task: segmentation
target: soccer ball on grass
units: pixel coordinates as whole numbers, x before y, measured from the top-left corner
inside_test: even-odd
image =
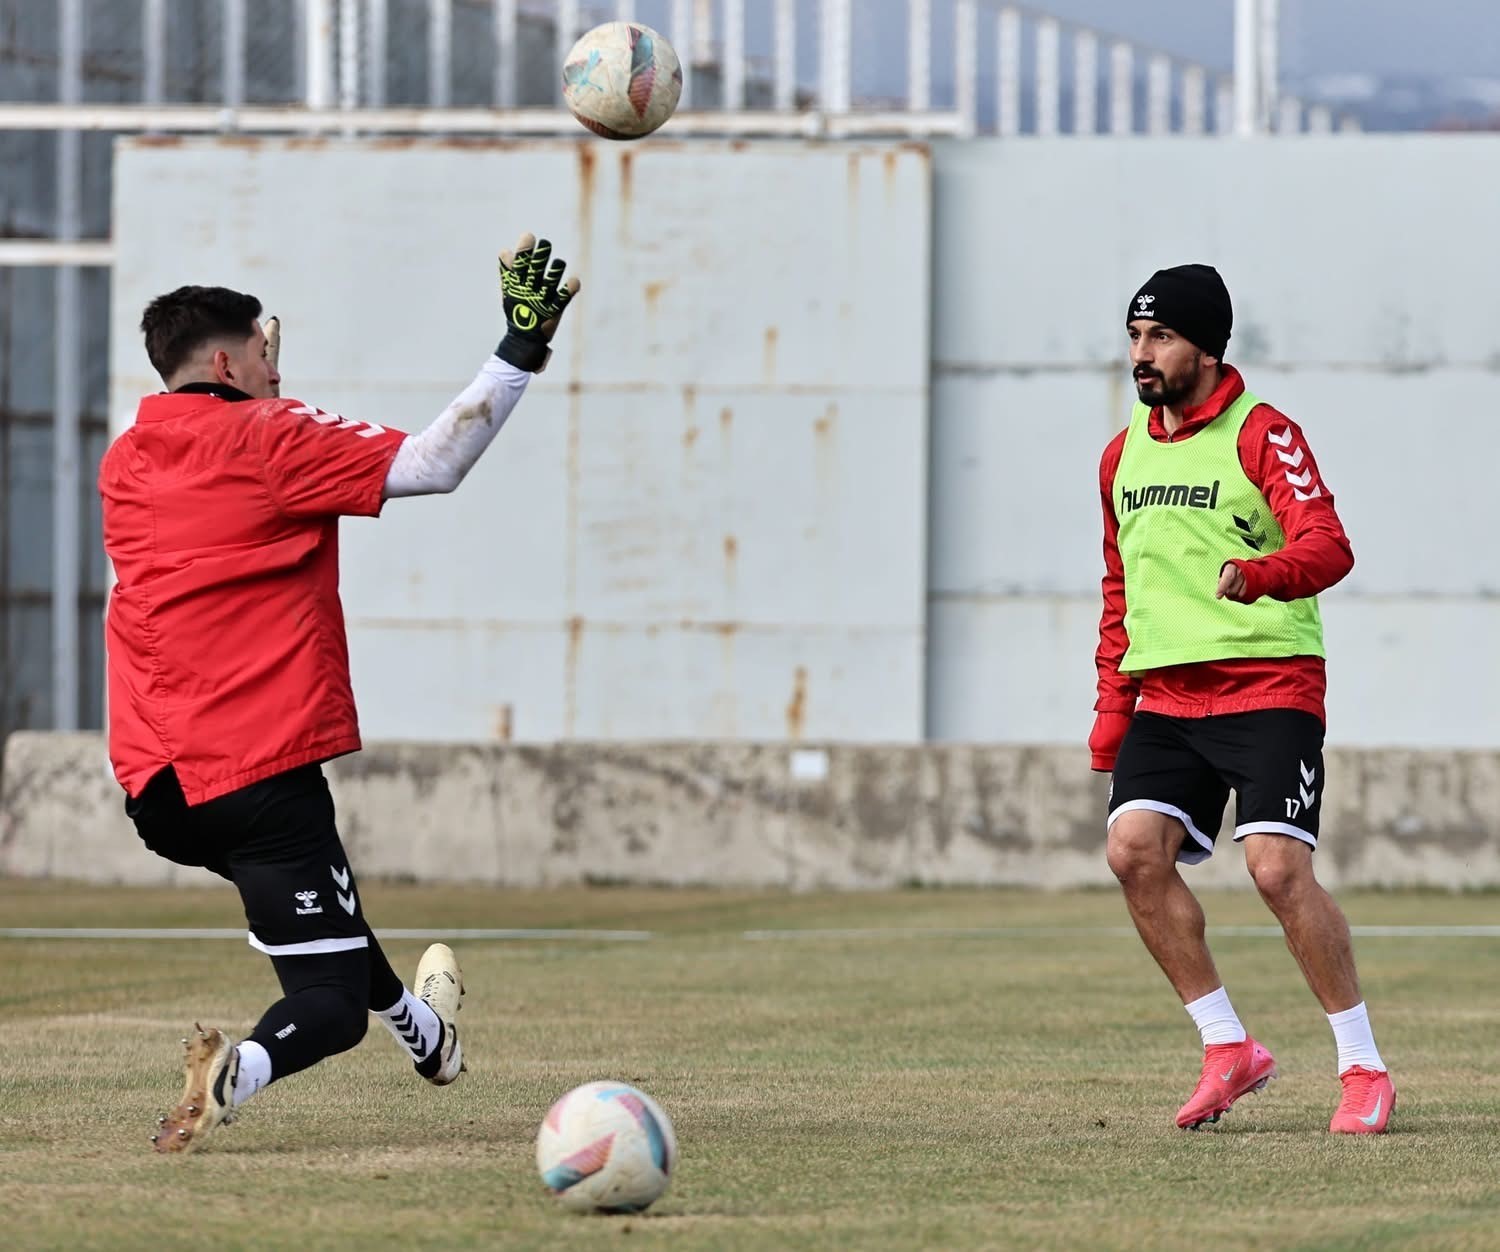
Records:
[[[576,1212],[635,1213],[644,1210],[665,1192],[678,1157],[673,1125],[659,1105],[639,1089],[620,1082],[595,1081],[570,1090],[551,1107],[540,1128],[536,1144],[536,1164],[544,1183],[564,1207]]]

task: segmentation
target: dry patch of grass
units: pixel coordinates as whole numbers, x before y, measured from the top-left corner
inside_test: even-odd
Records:
[[[1368,939],[1359,951],[1377,1033],[1402,1092],[1391,1136],[1374,1141],[1332,1139],[1325,1130],[1337,1093],[1330,1033],[1279,941],[1225,937],[1214,945],[1240,1012],[1277,1054],[1284,1077],[1204,1134],[1178,1133],[1170,1118],[1196,1076],[1196,1036],[1159,974],[1136,943],[1099,933],[1041,937],[743,940],[742,929],[783,927],[1119,926],[1124,914],[1113,895],[914,891],[861,897],[641,891],[489,892],[369,887],[365,901],[378,926],[583,926],[661,931],[649,944],[479,943],[459,946],[471,992],[464,1015],[470,1074],[441,1091],[418,1081],[378,1024],[359,1048],[264,1092],[197,1157],[163,1161],[147,1150],[155,1114],[177,1093],[177,1036],[196,1019],[244,1032],[277,990],[266,961],[237,942],[0,942],[0,1198],[8,1248],[436,1248],[1492,1248],[1500,1245],[1500,1080],[1488,1060],[1500,1015],[1500,939]],[[532,1136],[551,1099],[572,1084],[607,1075],[644,1085],[672,1114],[683,1146],[682,1169],[669,1195],[645,1218],[594,1220],[565,1216],[542,1191],[532,1167]],[[85,891],[0,883],[3,925],[236,925],[235,899],[220,892]],[[1345,901],[1354,921],[1432,924],[1487,920],[1480,900],[1375,895]],[[1211,922],[1263,923],[1256,901],[1238,895],[1209,901]],[[390,945],[399,970],[413,967],[421,944]]]

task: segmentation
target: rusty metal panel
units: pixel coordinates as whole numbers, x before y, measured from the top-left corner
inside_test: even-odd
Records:
[[[1500,579],[1470,538],[1487,534],[1500,429],[1491,416],[1500,342],[1492,294],[1500,285],[1500,251],[1474,246],[1500,217],[1500,182],[1473,177],[1484,160],[1500,157],[1500,140],[1484,136],[1460,145],[1441,137],[1346,137],[1289,142],[1141,141],[1118,143],[942,143],[936,147],[931,557],[928,735],[934,739],[1080,742],[1091,722],[1101,551],[1098,458],[1132,403],[1123,320],[1129,296],[1158,267],[1197,261],[1217,264],[1230,288],[1237,316],[1228,355],[1256,392],[1302,423],[1357,555],[1353,574],[1322,598],[1330,660],[1328,710],[1332,743],[1485,747],[1500,738],[1500,670],[1491,657]],[[1142,170],[1190,167],[1202,195],[1160,195]]]
[[[935,376],[933,390],[931,549],[929,576],[928,726],[931,737],[955,741],[1070,742],[1088,734],[1094,695],[1093,651],[1097,638],[1101,527],[1097,469],[1099,455],[1116,427],[1101,380],[1087,375],[951,370]]]
[[[391,502],[382,520],[345,523],[343,584],[363,726],[369,738],[715,737],[909,740],[921,737],[925,596],[930,158],[921,146],[766,143],[198,141],[122,141],[117,158],[112,413],[122,425],[142,391],[156,389],[134,328],[149,297],[187,280],[252,290],[284,321],[284,391],[353,417],[420,429],[472,375],[500,333],[492,254],[524,230],[546,231],[586,285],[560,336],[557,355],[470,479],[450,498]]]

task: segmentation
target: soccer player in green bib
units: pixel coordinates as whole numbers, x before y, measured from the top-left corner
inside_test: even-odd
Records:
[[[1360,993],[1348,922],[1313,873],[1323,794],[1325,658],[1317,595],[1348,574],[1354,558],[1331,496],[1299,426],[1249,391],[1238,370],[1223,361],[1233,325],[1230,296],[1218,272],[1207,265],[1183,265],[1157,272],[1133,295],[1125,315],[1138,397],[1128,427],[1108,445],[1100,465],[1105,561],[1095,726],[1090,741],[1094,770],[1112,771],[1106,852],[1139,933],[1199,1028],[1205,1052],[1198,1085],[1175,1119],[1186,1130],[1217,1121],[1239,1097],[1264,1087],[1277,1071],[1271,1051],[1249,1036],[1232,1006],[1205,941],[1205,914],[1177,868],[1212,856],[1231,788],[1237,797],[1233,840],[1244,845],[1247,869],[1334,1030],[1342,1095],[1329,1127],[1335,1133],[1381,1133],[1396,1099]]]

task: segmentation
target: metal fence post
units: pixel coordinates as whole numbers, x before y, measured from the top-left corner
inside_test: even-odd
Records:
[[[324,110],[330,108],[332,100],[333,62],[333,23],[332,0],[306,0],[304,35],[305,63],[305,104],[309,109]]]
[[[997,68],[996,72],[997,96],[997,133],[1005,138],[1020,134],[1021,68],[1021,14],[1015,7],[1007,6],[999,11],[997,25]]]
[[[1206,126],[1206,72],[1201,66],[1190,66],[1184,70],[1182,82],[1183,133],[1196,136],[1204,134]]]
[[[931,106],[931,0],[908,0],[908,27],[907,108],[914,112],[927,112]]]
[[[773,103],[775,110],[790,111],[796,106],[796,23],[795,0],[775,0],[773,39]]]
[[[745,107],[745,0],[724,0],[724,22],[721,67],[723,89],[721,106],[734,112]]]
[[[1170,132],[1171,110],[1171,61],[1164,55],[1158,54],[1151,57],[1148,66],[1147,95],[1147,132],[1153,135],[1162,135]]]
[[[245,0],[224,0],[221,77],[222,81],[222,100],[227,109],[236,109],[244,105],[245,87]]]
[[[161,104],[165,97],[165,84],[166,0],[144,0],[142,11],[142,51],[143,61],[142,102],[149,104]]]
[[[1118,136],[1132,134],[1134,126],[1134,67],[1132,46],[1120,40],[1111,47],[1110,109],[1109,126],[1110,133]]]
[[[366,0],[367,7],[364,31],[365,63],[365,97],[371,107],[384,107],[386,100],[388,41],[388,11],[387,0]]]
[[[693,90],[692,53],[694,45],[693,26],[693,10],[691,0],[672,0],[670,39],[678,54],[685,74],[678,107],[685,110],[691,107]]]
[[[1073,134],[1094,135],[1098,128],[1098,38],[1092,31],[1078,30],[1074,32],[1074,86]]]
[[[955,108],[960,118],[960,130],[963,135],[973,135],[977,129],[978,15],[975,0],[957,0],[955,12]]]
[[[1215,132],[1223,137],[1235,133],[1237,92],[1234,79],[1227,77],[1218,77],[1215,86]]]
[[[695,64],[704,64],[711,63],[713,59],[714,21],[715,13],[713,0],[693,0],[694,12],[692,58]]]
[[[851,104],[850,62],[852,53],[850,0],[820,0],[820,94],[823,111],[829,114],[846,114]]]
[[[1054,136],[1059,133],[1061,104],[1060,26],[1057,20],[1045,17],[1038,22],[1036,33],[1035,103],[1036,111],[1036,130],[1039,135]]]
[[[1259,86],[1259,116],[1261,130],[1267,130],[1275,118],[1280,94],[1279,77],[1279,0],[1259,0],[1259,21],[1258,38],[1260,63]]]
[[[339,0],[339,74],[338,97],[340,109],[353,110],[358,108],[360,103],[360,76],[359,0]]]
[[[53,726],[59,730],[77,730],[80,692],[79,604],[81,588],[81,384],[82,364],[80,271],[73,265],[61,265],[55,272],[54,349],[53,508],[52,662]],[[80,232],[81,186],[81,136],[77,130],[61,130],[57,136],[57,192],[56,239],[76,242]],[[59,57],[57,101],[61,104],[78,104],[82,99],[83,0],[59,0]]]
[[[452,0],[428,0],[428,101],[431,108],[447,108],[451,102]]]
[[[518,82],[519,63],[518,50],[518,13],[517,0],[493,0],[493,29],[495,44],[495,73],[493,87],[493,102],[498,108],[514,108],[519,97]],[[557,71],[561,78],[561,65]]]
[[[1253,135],[1259,131],[1261,75],[1259,63],[1259,33],[1257,24],[1258,0],[1236,0],[1235,8],[1234,53],[1234,99],[1235,133],[1243,137]]]

